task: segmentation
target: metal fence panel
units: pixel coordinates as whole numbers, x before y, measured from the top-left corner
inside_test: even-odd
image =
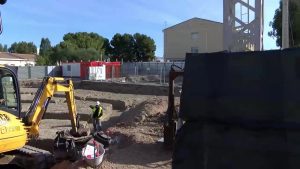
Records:
[[[62,67],[60,66],[47,66],[47,74],[48,76],[57,77],[61,77],[62,75]]]
[[[22,80],[23,79],[28,79],[29,78],[29,74],[28,67],[18,67],[18,79]]]
[[[146,75],[161,75],[163,70],[163,74],[168,74],[169,71],[172,64],[178,65],[178,66],[183,68],[184,66],[184,62],[130,62],[127,63],[123,63],[121,69],[122,75],[123,77],[137,75],[143,76]]]
[[[31,72],[31,77],[29,78],[34,79],[40,79],[44,77],[45,76],[47,76],[47,72],[45,71],[47,71],[47,67],[43,66],[35,66],[33,67],[29,67]]]
[[[41,79],[46,76],[52,76],[61,77],[61,67],[59,66],[26,66],[24,67],[18,67],[18,77],[20,80],[31,79]]]
[[[168,82],[168,77],[171,66],[172,65],[174,64],[182,68],[184,68],[184,62],[128,62],[122,64],[121,69],[122,77],[135,76],[141,76],[156,75],[160,77],[160,79],[161,83],[165,83]]]

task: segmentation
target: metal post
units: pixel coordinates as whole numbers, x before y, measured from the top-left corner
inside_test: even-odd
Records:
[[[164,84],[166,83],[165,74],[166,68],[166,64],[164,62],[164,71],[163,72]]]
[[[163,72],[163,67],[161,67],[160,74],[160,84],[162,84],[162,80]]]
[[[159,65],[158,67],[159,63],[157,61],[156,63],[156,67],[155,74],[158,74],[159,68],[158,70]]]
[[[112,67],[112,71],[111,80],[113,81],[115,70],[114,64]]]
[[[48,72],[48,67],[46,65],[44,68],[44,76],[48,76],[49,75]]]
[[[28,79],[31,79],[31,68],[32,67],[28,66]]]
[[[148,67],[147,72],[149,76],[151,74],[150,70],[151,72],[151,67],[150,69],[151,66],[149,61],[148,63]]]
[[[282,3],[283,1],[282,12],[282,47],[283,49],[288,48],[289,48],[289,0],[283,0]]]
[[[164,123],[164,144],[168,149],[173,148],[175,140],[176,124],[177,119],[176,114],[177,114],[175,108],[175,95],[174,86],[175,86],[174,82],[176,78],[176,77],[181,76],[183,75],[183,71],[175,71],[171,66],[169,73],[169,86],[168,103],[168,107],[166,116],[167,118],[165,122]]]

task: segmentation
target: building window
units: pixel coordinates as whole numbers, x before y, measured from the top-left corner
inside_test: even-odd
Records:
[[[191,35],[192,40],[196,40],[199,39],[199,33],[197,32],[192,32]]]
[[[198,53],[199,51],[198,52],[198,47],[191,47],[191,53]]]
[[[71,65],[67,65],[67,71],[71,71]]]

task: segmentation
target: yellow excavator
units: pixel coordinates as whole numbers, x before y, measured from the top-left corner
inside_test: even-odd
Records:
[[[76,108],[74,96],[74,89],[72,81],[59,77],[45,77],[42,82],[41,86],[38,89],[32,103],[29,108],[25,116],[21,117],[21,103],[19,86],[16,74],[13,70],[4,66],[0,66],[0,154],[16,150],[20,151],[28,155],[35,154],[43,154],[45,151],[25,144],[32,138],[36,138],[39,134],[39,125],[46,111],[51,99],[56,92],[64,92],[69,112],[69,119],[70,119],[72,128],[69,136],[74,136],[75,139],[89,136],[89,128],[83,128],[79,129],[79,117],[76,111]],[[39,165],[37,168],[41,168]]]
[[[0,66],[0,135],[0,153],[6,152],[17,149],[22,148],[26,143],[29,138],[37,137],[39,134],[39,125],[44,114],[51,99],[56,92],[65,92],[66,99],[69,111],[69,119],[71,120],[72,132],[75,135],[78,131],[79,124],[78,117],[76,110],[74,95],[74,90],[72,81],[57,77],[45,77],[42,84],[38,90],[32,103],[28,111],[25,116],[21,119],[21,112],[20,95],[18,82],[15,73],[10,69],[6,67]]]

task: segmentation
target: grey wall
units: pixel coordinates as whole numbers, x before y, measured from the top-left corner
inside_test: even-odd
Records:
[[[26,67],[18,67],[18,77],[20,80],[31,79],[41,79],[45,76],[61,76],[61,67],[59,66],[38,66],[30,67],[32,66],[28,66]]]

